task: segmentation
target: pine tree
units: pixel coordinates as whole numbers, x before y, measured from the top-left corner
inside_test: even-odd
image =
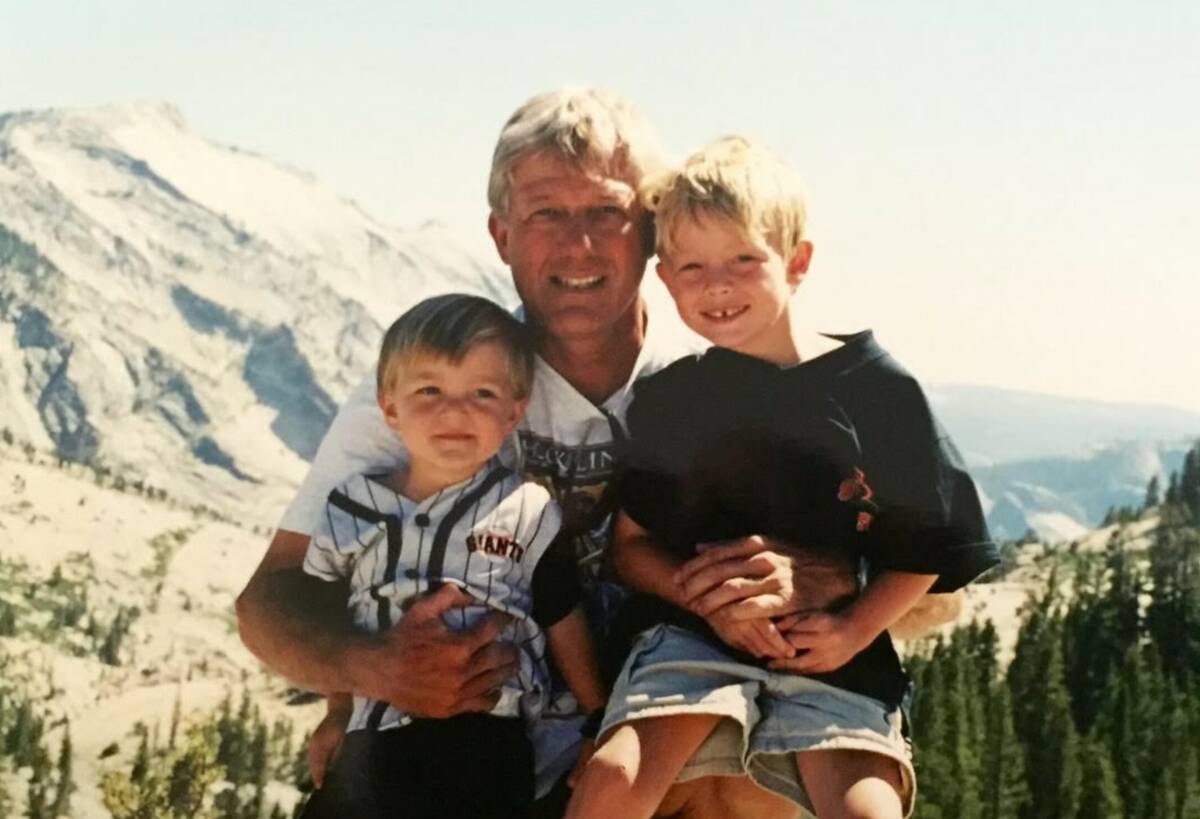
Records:
[[[1007,685],[1001,682],[994,684],[992,694],[988,699],[987,726],[980,769],[982,819],[1019,819],[1030,803],[1030,794],[1026,775],[1024,752],[1016,736],[1012,720],[1012,704]]]
[[[1162,501],[1160,484],[1158,475],[1154,475],[1148,483],[1143,503],[1143,511],[1148,510],[1158,506]]]
[[[144,782],[149,771],[150,761],[150,753],[148,731],[144,723],[138,722],[135,726],[135,732],[139,737],[139,744],[130,771],[130,779],[135,784]]]
[[[10,816],[13,808],[13,804],[11,795],[8,790],[6,783],[6,776],[7,772],[2,759],[0,759],[0,817],[5,817]]]
[[[72,747],[69,722],[64,729],[58,762],[58,778],[51,816],[69,815],[71,795],[76,788],[73,778],[72,761]]]
[[[169,750],[175,750],[177,735],[181,719],[181,704],[182,688],[176,690],[177,691],[175,700],[173,706],[167,746]]]
[[[1118,787],[1109,749],[1102,741],[1089,737],[1080,745],[1080,755],[1083,783],[1078,816],[1082,819],[1124,819],[1125,814]]]
[[[172,765],[166,784],[166,801],[173,815],[182,819],[189,819],[197,815],[204,803],[205,795],[209,786],[220,778],[220,768],[216,763],[216,749],[217,739],[214,731],[199,728],[190,732],[182,751]]]

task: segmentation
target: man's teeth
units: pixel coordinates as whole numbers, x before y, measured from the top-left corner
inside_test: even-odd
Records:
[[[598,276],[569,278],[556,276],[554,280],[558,285],[573,289],[584,289],[597,286],[603,280],[603,276]]]

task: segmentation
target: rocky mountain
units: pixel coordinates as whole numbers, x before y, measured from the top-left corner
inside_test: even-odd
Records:
[[[0,120],[0,426],[70,460],[101,462],[182,497],[260,520],[274,520],[343,396],[371,368],[380,332],[407,304],[434,291],[467,290],[512,303],[511,287],[496,261],[435,225],[402,231],[371,217],[306,174],[236,148],[215,143],[190,131],[174,107],[147,103],[87,110],[10,113]]]
[[[971,470],[979,488],[992,536],[1003,539],[1017,539],[1031,531],[1046,542],[1075,540],[1100,524],[1109,510],[1118,507],[1139,508],[1145,500],[1147,485],[1156,476],[1164,488],[1170,474],[1180,469],[1193,439],[1175,444],[1127,443],[1104,446],[1079,455],[1022,460]]]
[[[189,130],[178,111],[166,104],[143,103],[86,110],[0,114],[0,426],[68,460],[100,463],[181,497],[263,524],[275,521],[344,394],[371,369],[380,332],[406,305],[431,292],[451,290],[478,292],[510,305],[515,299],[506,273],[483,244],[472,245],[433,224],[409,231],[386,225],[300,171],[202,137]],[[1187,442],[1200,435],[1200,414],[1175,409],[1068,399],[994,388],[940,385],[929,388],[931,400],[978,476],[993,528],[1000,537],[1018,537],[1030,528],[1049,538],[1068,538],[1099,523],[1108,507],[1139,502],[1148,477],[1174,469]],[[660,314],[675,318],[654,277],[648,277],[648,292]]]

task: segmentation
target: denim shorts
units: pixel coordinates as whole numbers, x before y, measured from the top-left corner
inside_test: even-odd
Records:
[[[724,717],[676,778],[681,782],[712,775],[733,776],[748,774],[757,784],[788,799],[812,813],[813,808],[800,779],[793,754],[801,751],[856,750],[876,753],[895,760],[900,769],[905,817],[912,813],[916,782],[901,709],[864,695],[842,689],[796,674],[776,672],[730,659],[726,646],[677,626],[659,625],[639,635],[615,684],[600,731],[602,736],[620,724],[639,719],[686,714],[715,714]]]

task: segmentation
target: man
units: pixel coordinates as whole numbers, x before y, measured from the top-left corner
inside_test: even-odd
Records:
[[[685,351],[670,349],[656,318],[649,317],[638,288],[653,245],[653,228],[636,195],[642,177],[662,164],[651,131],[628,103],[610,93],[588,89],[563,89],[534,97],[514,113],[498,139],[489,182],[489,230],[501,259],[510,267],[528,325],[536,332],[540,357],[533,394],[520,433],[523,472],[552,489],[578,532],[576,555],[590,596],[592,621],[611,622],[612,586],[606,582],[604,563],[611,514],[606,488],[619,459],[623,418],[636,379],[659,369]],[[236,606],[244,643],[267,665],[299,685],[321,693],[351,692],[391,703],[406,712],[439,717],[491,708],[497,688],[516,671],[514,651],[495,640],[505,625],[500,615],[489,615],[468,631],[452,632],[442,623],[441,612],[468,604],[464,593],[448,585],[420,599],[391,630],[379,636],[355,632],[346,618],[346,587],[305,576],[301,569],[314,517],[329,491],[352,473],[394,464],[404,453],[391,448],[370,387],[357,390],[334,422],[297,497]],[[855,586],[855,567],[818,565],[787,549],[755,538],[710,550],[690,565],[689,589],[707,596],[709,607],[742,617],[779,615],[819,605]],[[748,780],[713,777],[673,788],[662,809],[676,815],[786,816]],[[547,817],[559,810],[565,795],[561,780],[571,759],[579,721],[546,720],[536,739],[541,793],[558,779],[558,787],[541,803]],[[377,446],[356,450],[352,441],[368,440],[378,427]]]

